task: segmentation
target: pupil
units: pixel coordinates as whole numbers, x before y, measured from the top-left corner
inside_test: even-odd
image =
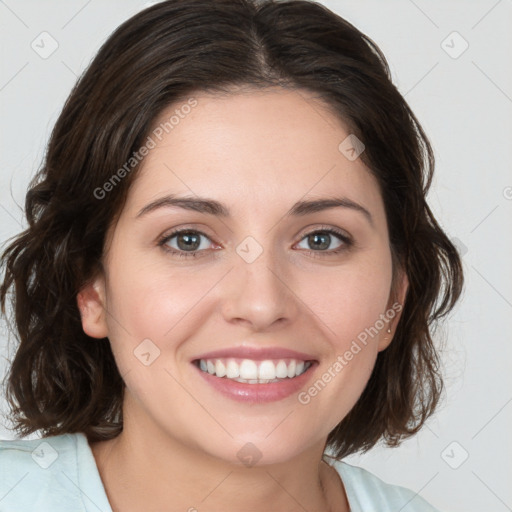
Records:
[[[313,234],[309,236],[309,242],[313,244],[320,242],[321,247],[317,245],[317,248],[323,249],[327,249],[329,246],[330,239],[330,235],[328,234]],[[324,241],[324,243],[321,243],[321,242],[322,237]]]
[[[191,250],[196,250],[199,245],[199,236],[196,234],[187,233],[183,233],[178,236],[178,245],[180,249]],[[184,241],[184,246],[179,242]]]

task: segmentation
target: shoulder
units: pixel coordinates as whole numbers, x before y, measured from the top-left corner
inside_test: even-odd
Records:
[[[342,480],[353,512],[394,512],[398,509],[402,512],[440,512],[422,498],[419,494],[407,488],[387,483],[369,471],[342,461],[338,461],[331,464],[337,470]]]
[[[42,511],[51,510],[57,512],[63,510],[86,511],[79,486],[79,455],[87,441],[84,434],[66,434],[37,439],[0,440],[0,512],[5,512],[15,510],[22,510],[28,512],[33,510]]]
[[[63,454],[65,455],[75,451],[78,441],[77,437],[81,434],[64,434],[62,435],[54,436],[38,439],[28,439],[0,440],[0,460],[12,459],[18,461],[27,462],[27,460],[38,461],[45,461],[38,463],[39,466],[47,464],[49,468],[53,452],[58,450],[58,455]]]

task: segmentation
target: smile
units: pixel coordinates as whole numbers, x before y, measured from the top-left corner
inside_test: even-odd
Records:
[[[256,404],[260,404],[282,400],[300,392],[312,377],[313,371],[318,365],[318,361],[308,361],[290,358],[274,360],[270,359],[259,360],[228,358],[215,358],[213,359],[195,359],[193,364],[202,380],[208,387],[223,396],[235,401]]]
[[[264,384],[278,382],[284,379],[292,379],[301,375],[311,366],[312,362],[295,359],[266,360],[258,361],[249,359],[221,358],[214,359],[199,359],[197,363],[201,371],[220,378],[225,378],[244,383],[253,384]]]

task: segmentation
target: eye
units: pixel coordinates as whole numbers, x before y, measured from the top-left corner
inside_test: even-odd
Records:
[[[169,234],[164,236],[158,243],[166,252],[179,257],[197,257],[204,251],[208,250],[213,243],[207,235],[197,230],[187,228],[176,230]],[[306,233],[301,240],[301,244],[306,244],[310,247],[299,247],[319,257],[333,255],[349,249],[353,244],[351,237],[344,233],[333,228],[323,228]],[[332,243],[338,240],[338,244],[333,248]]]
[[[332,254],[336,254],[348,249],[353,243],[352,239],[346,234],[333,228],[327,228],[313,231],[306,234],[300,243],[310,246],[308,247],[301,247],[311,252],[325,252],[327,255]],[[332,243],[336,241],[335,239],[338,239],[339,243],[332,248]]]
[[[200,231],[189,229],[183,229],[181,230],[177,230],[165,236],[158,243],[165,251],[179,256],[180,257],[197,257],[200,250],[201,251],[208,249],[211,244],[211,241],[209,237]],[[203,239],[209,240],[210,244],[204,241]]]

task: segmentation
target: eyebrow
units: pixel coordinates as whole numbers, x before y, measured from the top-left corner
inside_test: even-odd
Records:
[[[138,218],[158,209],[166,207],[176,207],[201,213],[227,218],[232,217],[227,206],[215,200],[196,196],[190,197],[177,197],[173,195],[168,195],[153,201],[142,208],[135,217]],[[324,198],[313,200],[305,200],[296,202],[284,216],[305,216],[314,213],[326,210],[340,207],[350,209],[362,213],[373,227],[373,219],[369,211],[364,207],[358,203],[345,197],[335,197],[331,198]]]

